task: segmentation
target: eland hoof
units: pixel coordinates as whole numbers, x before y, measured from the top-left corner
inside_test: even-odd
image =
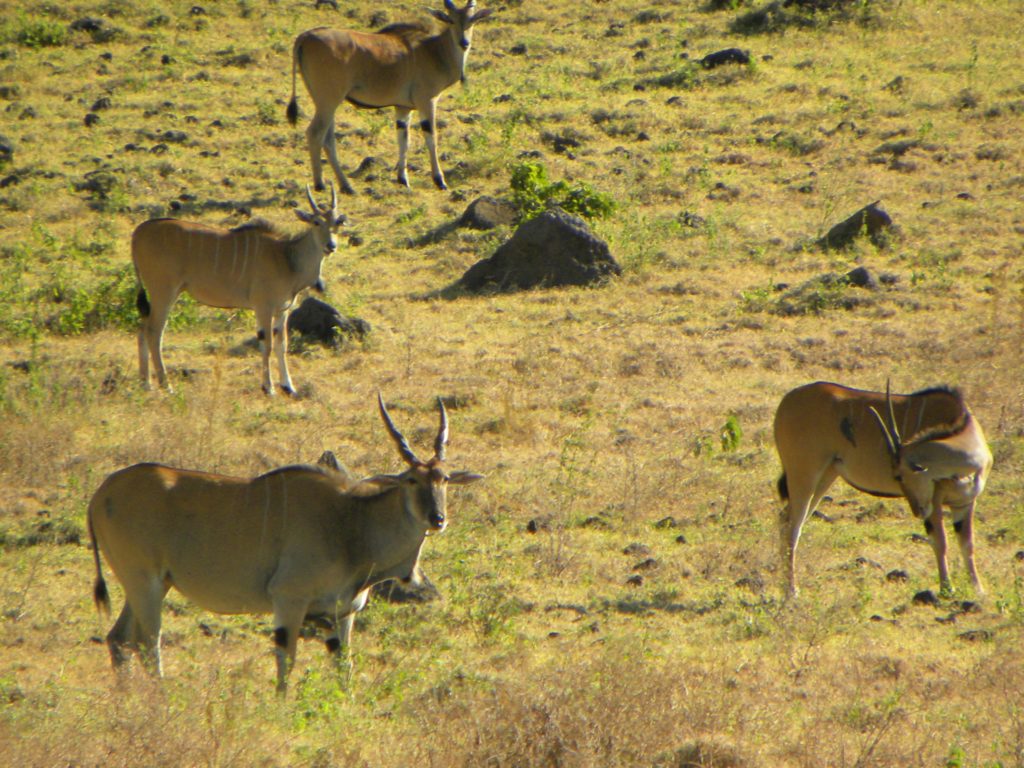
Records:
[[[432,178],[436,187],[441,191],[449,189],[442,176],[436,176]]]

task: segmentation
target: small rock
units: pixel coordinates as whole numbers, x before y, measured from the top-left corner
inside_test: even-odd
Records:
[[[633,542],[625,547],[622,554],[638,556],[647,555],[651,553],[650,547],[644,544],[637,542]]]
[[[931,590],[924,590],[917,593],[913,596],[912,601],[914,604],[923,605],[938,606],[940,603],[938,596]]]
[[[709,69],[729,63],[745,64],[749,64],[750,60],[749,53],[738,48],[727,48],[704,56],[699,62],[704,69]]]
[[[85,115],[83,122],[86,127],[91,127],[96,124],[100,122],[100,116],[94,112],[90,112]]]
[[[970,642],[983,641],[989,641],[993,639],[994,634],[991,630],[983,629],[977,629],[973,630],[969,630],[959,634],[958,637],[963,640]]]
[[[519,219],[519,212],[515,205],[508,200],[487,196],[482,196],[473,201],[465,211],[457,222],[458,226],[479,230],[490,230],[502,225],[513,226]]]
[[[642,576],[638,574],[631,576],[627,578],[626,583],[627,585],[636,587],[643,586],[644,580]]]
[[[861,234],[866,234],[873,243],[880,246],[886,242],[886,231],[893,227],[893,222],[890,216],[880,205],[880,201],[876,201],[859,210],[842,222],[833,226],[825,236],[818,241],[819,246],[828,249],[844,248],[849,245]]]
[[[112,102],[109,96],[103,96],[96,100],[93,104],[90,109],[93,112],[109,109],[112,105]]]
[[[909,580],[909,574],[904,570],[896,569],[886,573],[886,580],[890,582],[905,582]]]
[[[657,569],[660,564],[658,560],[654,558],[647,558],[633,566],[632,571],[647,571]]]
[[[655,522],[654,527],[657,529],[668,529],[677,528],[679,525],[677,520],[672,516],[667,516]]]

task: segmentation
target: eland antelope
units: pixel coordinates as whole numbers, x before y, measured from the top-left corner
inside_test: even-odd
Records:
[[[305,132],[316,190],[323,189],[322,150],[326,154],[340,186],[347,194],[355,193],[341,168],[336,151],[334,117],[338,107],[344,100],[360,108],[394,107],[398,142],[397,181],[409,187],[406,166],[410,114],[414,109],[419,113],[431,164],[433,181],[439,189],[448,189],[438,158],[436,132],[436,106],[442,92],[457,81],[465,80],[465,66],[471,43],[474,25],[492,15],[491,9],[477,10],[474,0],[459,8],[450,0],[444,0],[445,10],[428,11],[445,26],[436,34],[420,24],[403,23],[391,24],[374,33],[317,27],[298,34],[293,46],[292,95],[286,113],[292,126],[297,123],[296,71],[300,72],[316,111]]]
[[[447,472],[443,466],[448,438],[447,414],[439,399],[440,423],[431,460],[421,462],[393,423],[379,394],[379,409],[386,428],[408,468],[400,474],[380,474],[351,484],[327,466],[288,466],[248,480],[151,464],[138,464],[110,474],[95,493],[88,508],[87,523],[93,545],[96,574],[93,597],[100,612],[109,614],[110,600],[102,570],[101,553],[124,588],[125,606],[106,638],[115,670],[127,661],[127,651],[137,652],[153,674],[162,675],[160,653],[161,607],[171,586],[202,608],[224,614],[273,614],[273,639],[277,670],[277,690],[283,693],[295,656],[299,630],[305,617],[334,616],[335,629],[326,646],[338,662],[346,661],[355,612],[363,608],[372,585],[391,578],[416,581],[423,537],[446,528],[446,486],[468,484],[483,476],[467,472]]]
[[[287,367],[287,317],[299,292],[311,287],[322,291],[321,269],[323,258],[337,248],[335,233],[348,219],[337,212],[337,196],[332,186],[330,210],[320,210],[307,185],[306,194],[312,212],[296,209],[297,217],[310,227],[292,238],[281,234],[263,220],[256,220],[229,230],[183,220],[164,218],[148,220],[137,227],[132,236],[132,259],[141,286],[136,299],[141,318],[138,336],[139,372],[144,387],[150,387],[149,360],[151,356],[160,386],[168,386],[162,351],[162,337],[171,307],[181,292],[186,291],[200,303],[221,308],[247,308],[255,311],[262,359],[262,389],[271,396],[274,392],[270,374],[270,353],[275,352],[279,371],[279,385],[286,394],[296,394]]]
[[[904,395],[858,390],[827,382],[817,382],[794,389],[784,396],[774,418],[774,435],[783,470],[777,486],[785,505],[779,521],[783,556],[787,561],[789,595],[796,595],[795,557],[802,526],[836,479],[840,477],[856,489],[875,496],[906,498],[914,515],[922,520],[938,564],[940,588],[950,591],[942,507],[948,507],[971,580],[978,593],[983,591],[975,566],[973,548],[973,517],[976,499],[984,488],[993,460],[981,428],[956,389],[936,387]]]

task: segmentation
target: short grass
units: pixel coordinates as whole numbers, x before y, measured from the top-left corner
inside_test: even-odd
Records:
[[[177,393],[143,393],[137,385],[129,232],[148,216],[173,214],[229,226],[258,214],[290,226],[309,176],[303,132],[284,121],[294,34],[317,24],[364,27],[423,15],[418,3],[324,6],[288,1],[0,3],[0,134],[14,151],[0,169],[0,736],[9,765],[726,766],[1024,766],[1024,519],[1019,502],[1024,454],[1024,272],[1021,12],[1016,1],[912,0],[850,3],[797,19],[769,13],[773,32],[743,35],[736,24],[757,2],[496,3],[497,17],[479,28],[465,84],[442,99],[440,141],[451,192],[433,191],[421,137],[411,139],[411,191],[394,186],[387,170],[341,202],[358,236],[325,263],[329,301],[373,325],[369,340],[334,351],[306,345],[291,356],[300,400],[261,396],[251,316],[181,304],[165,343]],[[354,679],[340,685],[318,644],[302,642],[289,699],[276,699],[267,620],[209,615],[172,593],[165,614],[165,682],[113,678],[91,598],[92,560],[83,526],[87,500],[107,472],[143,460],[248,476],[331,449],[358,474],[400,466],[374,409],[379,388],[414,445],[426,451],[435,424],[434,397],[453,396],[451,466],[487,473],[486,482],[450,493],[451,527],[427,543],[424,565],[444,599],[415,608],[374,602],[356,623]],[[784,391],[817,378],[880,389],[889,378],[899,391],[945,382],[961,386],[988,435],[997,463],[978,509],[978,562],[989,591],[977,604],[954,552],[955,597],[930,608],[911,603],[915,591],[936,588],[934,558],[904,506],[837,486],[802,540],[799,602],[781,600],[771,416]],[[604,287],[442,300],[431,297],[510,234],[461,231],[426,239],[480,195],[510,196],[513,168],[541,162],[550,179],[588,187],[615,200],[614,214],[592,223],[625,270]],[[388,168],[396,157],[391,113],[340,110],[338,148],[349,171],[371,155]],[[888,246],[821,252],[812,242],[861,206],[880,199],[900,229]],[[858,265],[893,278],[877,291],[804,283]],[[751,63],[704,71],[695,60],[732,45],[750,50]]]

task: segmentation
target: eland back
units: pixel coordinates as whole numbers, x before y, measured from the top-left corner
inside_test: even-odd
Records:
[[[419,576],[418,561],[425,536],[447,527],[446,486],[473,482],[483,476],[467,472],[446,472],[443,465],[448,437],[447,417],[442,402],[434,456],[426,462],[419,460],[391,420],[381,396],[378,410],[408,469],[398,475],[377,475],[355,483],[322,460],[322,466],[289,466],[249,479],[178,469],[156,464],[138,464],[110,474],[95,493],[88,508],[88,529],[93,543],[96,574],[94,598],[101,612],[109,613],[110,601],[101,566],[100,553],[124,588],[125,606],[106,638],[115,669],[126,663],[129,651],[138,653],[151,672],[162,674],[160,643],[162,602],[172,586],[203,609],[226,614],[272,614],[278,690],[283,692],[294,661],[299,630],[305,618],[326,614],[337,620],[326,645],[338,661],[346,661],[355,612],[365,606],[370,586],[391,578],[415,581]]]
[[[830,382],[818,382],[796,388],[783,396],[774,418],[774,438],[783,469],[777,488],[785,505],[780,518],[781,546],[787,565],[789,594],[797,594],[795,567],[796,552],[802,526],[838,477],[856,489],[875,496],[906,498],[914,515],[922,520],[937,561],[941,589],[950,590],[942,509],[948,507],[972,583],[979,593],[983,589],[974,563],[973,521],[976,499],[983,489],[993,461],[981,427],[956,389],[937,387],[903,395],[854,389]]]
[[[326,153],[341,189],[350,194],[354,192],[340,165],[336,151],[334,116],[339,105],[345,100],[359,108],[394,107],[398,145],[397,181],[408,187],[406,163],[410,114],[415,109],[421,117],[420,125],[430,157],[433,181],[439,189],[448,189],[438,157],[436,109],[441,93],[457,81],[464,80],[466,61],[472,40],[473,26],[492,15],[491,9],[477,9],[473,0],[460,9],[450,0],[445,0],[445,10],[428,11],[444,25],[440,32],[433,33],[424,26],[406,23],[391,24],[374,33],[318,27],[303,32],[297,36],[293,47],[292,94],[286,113],[292,126],[297,123],[296,72],[300,73],[314,105],[315,112],[306,130],[307,141],[315,189],[323,189],[322,151]]]
[[[287,395],[296,393],[287,366],[287,318],[298,294],[307,287],[322,290],[321,269],[323,258],[336,249],[335,232],[348,220],[337,212],[337,202],[333,187],[330,210],[320,210],[307,186],[306,192],[311,212],[296,210],[297,217],[309,227],[294,238],[285,236],[260,219],[230,230],[176,219],[153,219],[140,224],[133,233],[131,248],[135,270],[141,285],[137,299],[141,320],[138,336],[139,373],[144,387],[150,387],[149,361],[152,357],[160,387],[168,386],[162,351],[163,334],[172,305],[183,290],[202,304],[223,308],[247,308],[255,311],[262,361],[262,389],[271,396],[274,392],[270,372],[270,354],[277,354],[280,387]]]

